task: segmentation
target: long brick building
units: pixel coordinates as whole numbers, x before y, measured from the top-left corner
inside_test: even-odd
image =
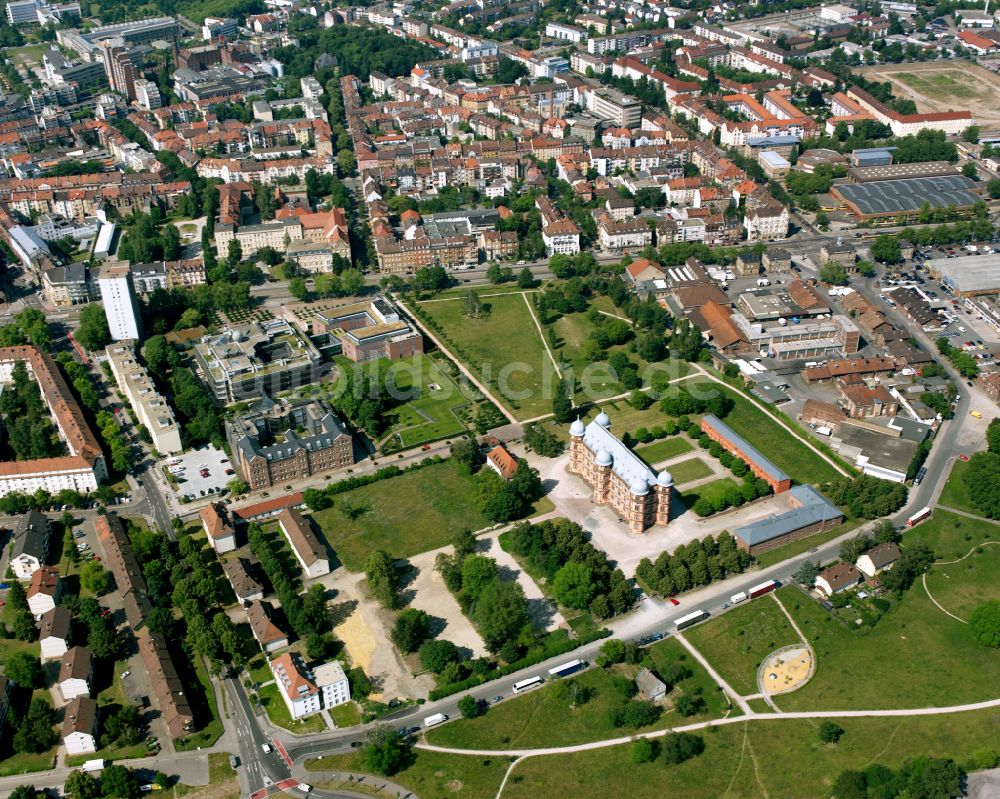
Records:
[[[701,430],[731,454],[745,461],[755,476],[768,482],[775,494],[787,491],[791,488],[791,478],[749,443],[715,416],[710,414],[703,417],[701,423]]]
[[[570,472],[581,476],[593,490],[592,501],[599,505],[609,505],[619,513],[633,532],[640,533],[654,525],[666,525],[669,520],[670,498],[673,479],[669,472],[663,471],[658,475],[610,432],[611,419],[602,411],[593,421],[586,425],[578,419],[570,426]]]

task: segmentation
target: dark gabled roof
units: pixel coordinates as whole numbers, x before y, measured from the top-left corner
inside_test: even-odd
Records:
[[[47,543],[49,532],[49,519],[39,511],[33,509],[19,517],[13,536],[14,547],[11,557],[16,558],[22,555],[29,555],[36,558],[40,561],[44,561],[47,554]]]

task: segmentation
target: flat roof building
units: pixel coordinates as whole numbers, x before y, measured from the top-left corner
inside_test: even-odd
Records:
[[[310,340],[284,320],[274,319],[237,326],[220,333],[206,336],[195,345],[194,352],[202,375],[216,399],[225,404],[256,398],[264,395],[273,396],[280,392],[313,383],[323,358]]]
[[[931,273],[939,276],[943,285],[957,295],[969,297],[1000,292],[1000,254],[988,254],[979,256],[964,256],[948,259],[934,259],[926,262],[926,266]]]
[[[106,349],[109,366],[119,388],[135,412],[139,424],[145,427],[151,438],[154,449],[164,454],[180,453],[183,449],[180,427],[168,402],[156,389],[147,371],[136,358],[131,343],[110,344]]]

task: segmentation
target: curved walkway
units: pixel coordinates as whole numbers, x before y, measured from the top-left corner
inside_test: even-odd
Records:
[[[485,750],[447,747],[423,743],[416,744],[417,748],[437,752],[464,755],[496,757],[526,757],[556,755],[601,749],[628,743],[638,738],[657,738],[678,732],[688,732],[749,721],[762,721],[808,719],[865,718],[947,715],[1000,707],[1000,697],[977,703],[940,707],[896,709],[806,711],[759,713],[752,711],[740,716],[734,716],[667,728],[660,730],[568,746],[531,749]]]
[[[968,624],[968,621],[961,618],[948,610],[939,603],[930,591],[926,581],[927,574],[925,571],[921,576],[923,588],[928,597],[937,608],[950,617],[963,624]],[[998,545],[1000,541],[986,541],[974,546],[964,555],[958,559],[947,561],[935,561],[933,565],[952,565],[962,562],[978,549],[985,546]]]

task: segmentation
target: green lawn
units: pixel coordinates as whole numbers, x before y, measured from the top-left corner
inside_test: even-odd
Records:
[[[904,538],[908,541],[922,541],[934,551],[937,560],[945,561],[958,559],[970,551],[973,547],[986,541],[1000,540],[1000,526],[984,520],[971,519],[942,510],[936,510],[931,517],[906,532]]]
[[[682,492],[680,498],[685,507],[691,509],[698,500],[702,497],[707,497],[710,499],[724,494],[729,487],[737,487],[737,483],[733,479],[727,478],[720,478],[720,479],[701,485],[686,492]]]
[[[1000,674],[1000,663],[996,651],[983,647],[976,642],[968,626],[949,617],[933,605],[918,581],[899,602],[865,633],[857,633],[843,625],[817,603],[793,587],[780,589],[779,596],[813,646],[817,657],[817,672],[810,682],[797,691],[782,697],[781,708],[787,710],[858,708],[904,708],[952,705],[980,701],[995,697]]]
[[[337,495],[333,507],[313,514],[327,540],[345,567],[352,571],[361,571],[368,554],[377,549],[384,549],[397,558],[404,558],[446,545],[456,533],[465,528],[479,530],[490,523],[477,509],[474,478],[464,474],[456,463],[446,461]]]
[[[119,748],[107,748],[99,750],[95,753],[91,753],[72,757],[67,757],[67,766],[79,766],[88,760],[93,759],[121,760],[139,758],[144,757],[149,755],[149,751],[144,744],[139,744],[131,747]]]
[[[554,371],[522,292],[508,295],[483,298],[482,302],[487,312],[474,319],[463,316],[461,300],[421,302],[420,309],[444,331],[444,344],[477,375],[496,397],[519,418],[528,418],[551,412],[551,396],[544,396],[543,387]],[[440,330],[432,330],[438,336]]]
[[[707,477],[713,473],[712,469],[708,466],[702,458],[698,457],[693,457],[670,465],[669,470],[672,476],[675,485],[680,485]]]
[[[773,720],[739,723],[697,732],[706,744],[704,753],[680,765],[665,765],[662,759],[638,765],[631,761],[631,744],[564,755],[530,758],[518,764],[504,788],[503,799],[578,799],[595,795],[595,786],[608,785],[609,775],[614,775],[614,795],[636,799],[704,799],[711,796],[732,799],[813,799],[830,796],[830,786],[844,769],[863,769],[874,761],[897,769],[905,760],[921,755],[952,757],[961,762],[988,741],[996,741],[996,730],[1000,724],[1000,710],[992,710],[941,716],[881,718],[836,718],[836,723],[846,731],[836,746],[819,742],[817,720]]]
[[[593,696],[584,703],[572,707],[572,694],[563,697],[557,688],[558,680],[548,680],[545,686],[492,707],[481,718],[456,721],[429,731],[427,737],[430,743],[447,746],[500,749],[568,745],[630,734],[631,729],[614,727],[609,718],[609,711],[622,701],[611,689],[611,676],[616,673],[632,676],[636,667],[620,667],[620,670],[591,669],[567,680],[593,691]],[[681,693],[700,690],[706,702],[705,713],[685,719],[685,723],[721,715],[729,704],[708,674],[688,657],[678,642],[667,640],[650,652],[654,662],[660,666],[681,659],[693,674],[669,695],[672,699]],[[643,729],[655,729],[679,723],[681,718],[669,708],[655,724]],[[504,686],[497,693],[509,694],[509,686]]]
[[[47,771],[54,767],[55,759],[55,748],[49,752],[38,754],[16,754],[0,761],[0,777],[31,772]]]
[[[654,464],[683,454],[692,451],[693,445],[684,436],[679,435],[666,438],[644,446],[638,447],[635,451],[641,458],[649,464]],[[674,482],[678,482],[676,476]]]
[[[487,758],[444,754],[414,748],[412,762],[390,778],[394,783],[404,786],[422,799],[494,799],[509,765],[509,759],[504,757],[491,757]],[[365,772],[364,757],[358,753],[305,761],[306,768],[311,771],[342,771]],[[375,786],[353,783],[337,782],[333,783],[317,783],[315,787],[334,791],[340,789],[355,792],[369,792]]]
[[[402,397],[414,397],[393,411],[394,421],[388,436],[394,447],[407,448],[427,442],[462,434],[466,428],[462,418],[463,409],[468,406],[470,399],[437,363],[427,356],[420,355],[394,362],[388,370],[388,376],[394,389]]]
[[[719,673],[735,690],[744,695],[757,693],[758,689],[756,678],[758,666],[768,654],[783,646],[800,642],[799,638],[778,605],[768,597],[762,597],[733,608],[719,617],[686,632],[685,636],[708,660]]]
[[[361,723],[361,714],[358,705],[354,702],[349,702],[334,707],[329,710],[330,714],[338,728],[353,726]]]
[[[270,720],[274,724],[292,732],[303,734],[322,732],[328,729],[320,714],[318,714],[297,720],[292,719],[286,705],[281,696],[277,685],[272,684],[258,690],[257,695]]]
[[[839,475],[833,467],[811,450],[806,447],[802,440],[788,432],[770,417],[741,395],[726,389],[735,402],[735,407],[723,421],[798,483],[818,483],[834,479]],[[716,388],[723,388],[717,384],[712,385]]]
[[[270,668],[268,658],[262,653],[249,661],[248,666],[248,671],[252,680],[258,683],[264,683],[274,679],[273,673]]]
[[[972,505],[969,499],[967,490],[962,478],[968,466],[967,462],[955,460],[952,470],[937,503],[965,512],[981,515]]]
[[[969,556],[956,563],[935,565],[932,572],[926,578],[927,589],[938,603],[950,612],[967,621],[975,609],[982,603],[992,600],[1000,600],[1000,581],[997,577],[1000,572],[1000,543],[989,546],[977,547]]]

